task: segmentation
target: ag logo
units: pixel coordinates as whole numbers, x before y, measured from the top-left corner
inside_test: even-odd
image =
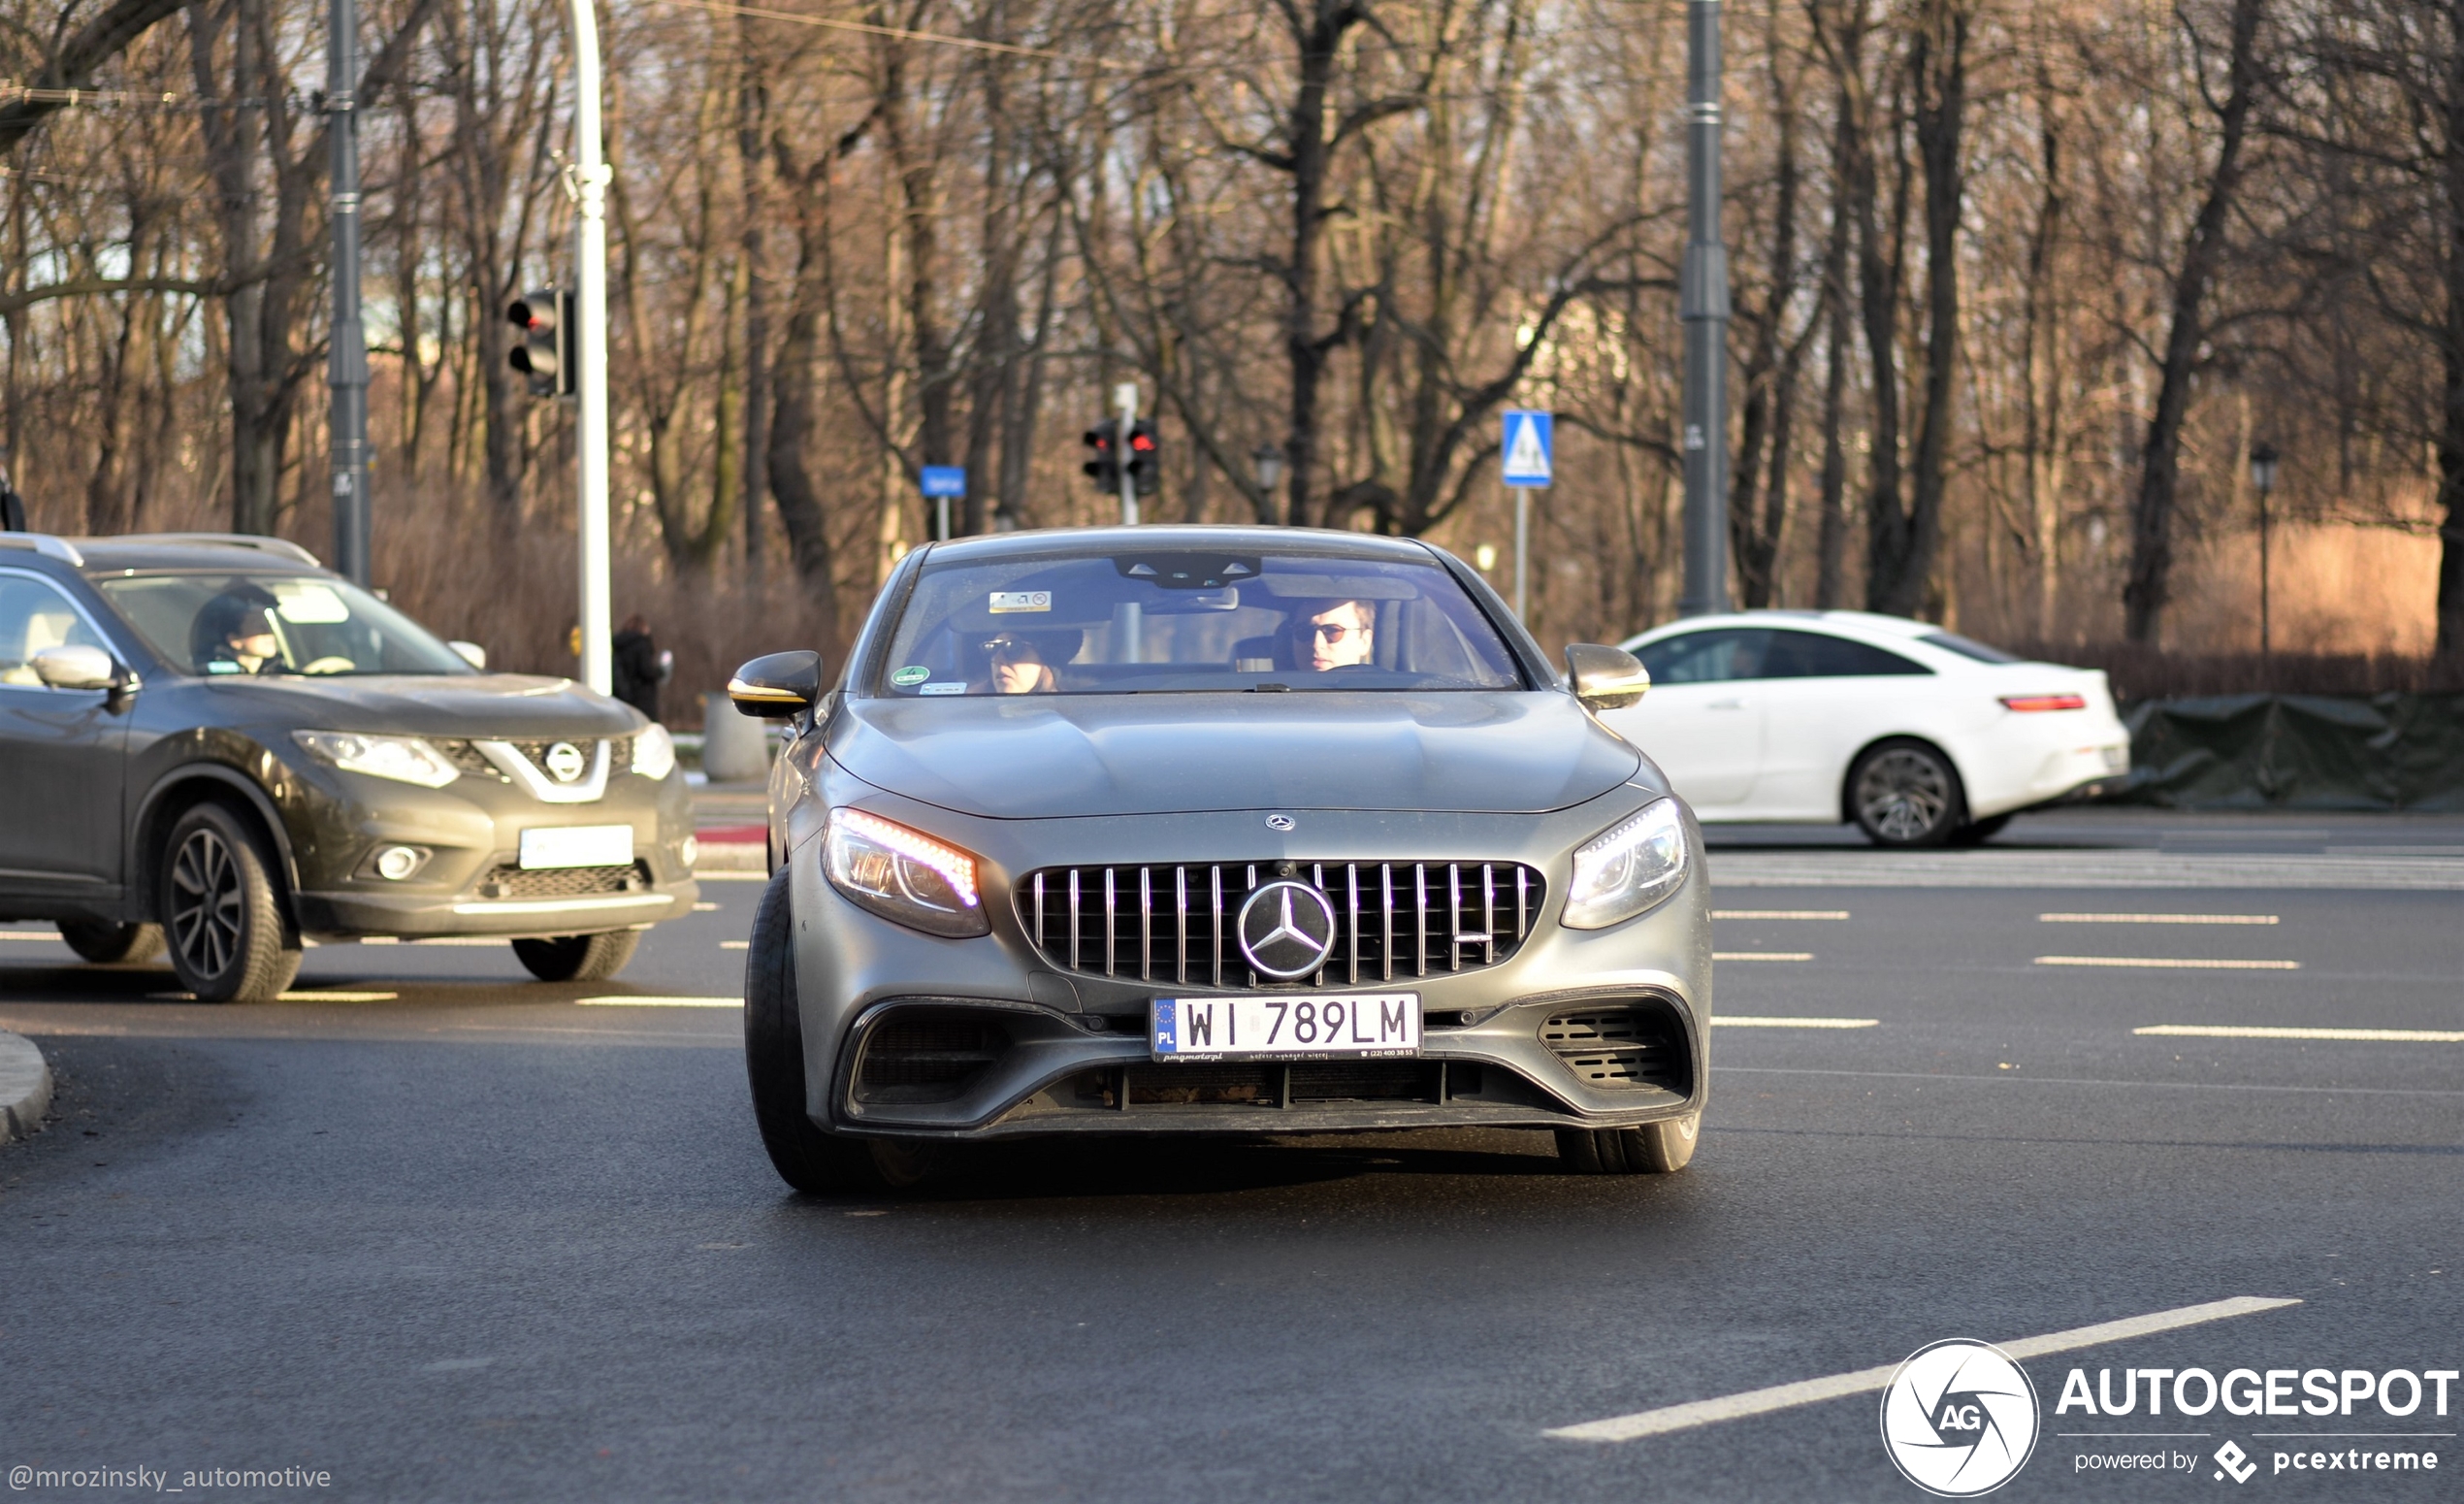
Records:
[[[1901,1472],[1920,1488],[1942,1497],[1968,1497],[1990,1492],[2017,1474],[2028,1459],[2038,1436],[2039,1411],[2031,1383],[2015,1361],[1991,1345],[1957,1339],[1933,1343],[1914,1353],[1898,1368],[1884,1392],[1880,1425],[1886,1448]]]

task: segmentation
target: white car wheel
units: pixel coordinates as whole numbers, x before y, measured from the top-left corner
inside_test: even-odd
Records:
[[[1850,806],[1857,823],[1874,843],[1895,848],[1941,845],[1962,822],[1962,797],[1957,772],[1939,751],[1917,741],[1894,741],[1869,749],[1859,759],[1850,775]]]

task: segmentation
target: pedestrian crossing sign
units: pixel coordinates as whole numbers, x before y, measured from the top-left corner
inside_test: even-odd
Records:
[[[1553,416],[1552,412],[1510,409],[1504,414],[1504,443],[1503,483],[1511,488],[1548,487],[1552,484],[1553,457]]]

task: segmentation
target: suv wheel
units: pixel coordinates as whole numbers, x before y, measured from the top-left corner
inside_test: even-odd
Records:
[[[1958,774],[1943,754],[1926,743],[1903,739],[1879,743],[1860,756],[1849,774],[1850,808],[1857,823],[1875,844],[1888,847],[1926,847],[1942,845],[1964,822],[1964,801]]]
[[[64,942],[84,961],[102,965],[148,962],[164,950],[164,934],[160,926],[152,924],[115,924],[107,922],[59,920],[58,929]]]
[[[517,958],[538,979],[545,982],[602,981],[614,977],[630,961],[638,943],[640,932],[629,930],[575,936],[514,939],[511,944]]]
[[[1557,1129],[1556,1136],[1560,1159],[1570,1172],[1588,1174],[1648,1174],[1670,1173],[1684,1169],[1691,1161],[1699,1138],[1700,1112],[1633,1128],[1607,1129]]]
[[[220,804],[209,802],[193,807],[176,821],[161,852],[156,904],[177,977],[202,1001],[272,1001],[291,984],[301,965],[302,947],[287,923],[267,847],[248,821]]]
[[[746,1061],[757,1123],[765,1149],[780,1177],[795,1190],[813,1195],[879,1191],[888,1183],[878,1159],[864,1141],[820,1129],[808,1116],[805,1073],[792,939],[793,930],[788,872],[780,871],[766,886],[754,919],[745,976]],[[913,1168],[892,1154],[892,1170]]]

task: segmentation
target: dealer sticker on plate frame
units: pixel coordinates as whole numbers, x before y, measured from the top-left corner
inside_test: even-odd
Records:
[[[1421,1053],[1422,1016],[1417,993],[1311,994],[1156,998],[1151,1004],[1151,1052],[1157,1061],[1311,1060],[1414,1057]]]

